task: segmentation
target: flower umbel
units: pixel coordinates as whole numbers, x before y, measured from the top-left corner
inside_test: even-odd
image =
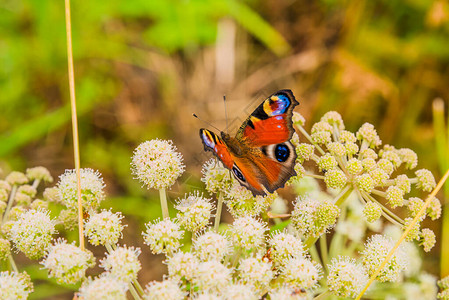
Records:
[[[104,189],[105,185],[100,173],[89,168],[80,169],[81,183],[81,195],[83,208],[88,212],[97,209],[102,201],[105,199]],[[59,197],[63,202],[66,207],[76,211],[78,210],[77,181],[76,170],[72,169],[73,170],[66,170],[65,173],[60,176],[57,186],[59,193]]]
[[[72,244],[68,244],[64,239],[58,239],[49,249],[47,255],[41,263],[49,272],[49,276],[56,279],[58,283],[74,284],[80,281],[85,275],[87,268],[95,266],[95,258],[91,252],[87,250],[84,251]]]
[[[137,278],[137,272],[141,269],[141,265],[138,258],[141,252],[140,248],[129,247],[123,246],[124,247],[119,247],[107,254],[107,255],[104,259],[100,261],[100,266],[110,273],[118,279],[124,282],[128,283]]]
[[[20,215],[17,220],[13,222],[9,235],[10,239],[18,250],[23,252],[28,257],[32,259],[38,259],[42,257],[50,245],[52,237],[52,235],[56,233],[54,221],[51,220],[48,212],[44,210],[29,210]]]
[[[164,220],[146,224],[147,230],[142,233],[144,238],[145,244],[149,245],[151,250],[155,254],[165,253],[169,254],[174,252],[178,250],[181,245],[180,241],[183,236],[184,232],[181,230],[179,225],[169,219],[164,219]]]
[[[131,164],[132,166],[132,171],[136,178],[149,188],[159,189],[171,187],[177,178],[184,172],[185,167],[182,161],[183,159],[181,154],[177,150],[172,141],[168,141],[155,139],[153,140],[142,143],[135,149]]]
[[[86,221],[84,226],[85,230],[84,234],[88,239],[91,244],[96,246],[101,245],[112,244],[116,244],[122,236],[122,229],[127,225],[122,225],[121,221],[123,217],[120,212],[114,213],[110,211],[104,210],[99,213],[93,215]]]

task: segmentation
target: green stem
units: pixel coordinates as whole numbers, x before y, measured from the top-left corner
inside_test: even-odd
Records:
[[[218,197],[217,207],[216,212],[215,218],[214,229],[217,233],[218,231],[219,226],[220,222],[222,210],[223,202],[224,195],[223,197],[223,192],[220,191]]]
[[[324,234],[320,236],[319,241],[321,254],[323,265],[327,273],[328,256],[328,252],[327,243],[326,234]]]
[[[325,299],[328,295],[329,297],[329,291],[327,290],[325,291],[319,295],[313,298],[315,300]]]
[[[16,264],[15,263],[14,258],[13,260],[12,254],[9,254],[9,258],[8,256],[9,262],[12,268],[15,273],[19,274],[19,272]]]
[[[311,137],[307,132],[302,126],[296,126],[296,127],[306,138],[312,145],[314,145],[317,150],[323,155],[325,154],[325,151],[317,144],[313,141]]]
[[[163,219],[169,218],[169,214],[167,201],[166,192],[165,188],[161,188],[159,191],[161,204]]]
[[[40,182],[40,179],[35,179],[32,185],[33,188],[37,189],[38,186]]]
[[[321,265],[323,265],[322,261],[321,260],[315,245],[312,245],[309,250],[312,260],[313,260]]]
[[[386,207],[375,199],[375,198],[368,194],[364,192],[359,192],[362,194],[360,194],[363,199],[369,200],[374,202],[381,206],[383,213],[383,214],[385,217],[387,213],[390,216],[385,218],[389,219],[391,222],[391,219],[394,219],[393,223],[397,224],[401,226],[403,225],[403,220],[395,214],[392,212]]]
[[[132,282],[138,293],[142,296],[143,296],[145,292],[144,291],[142,287],[138,281],[136,280],[138,279],[133,279],[133,281]]]
[[[239,260],[242,253],[242,251],[240,247],[239,248],[234,255],[232,259],[233,263],[232,261],[232,268],[235,268]]]
[[[138,294],[135,288],[132,284],[131,282],[129,283],[128,284],[129,290],[134,299],[138,300],[142,299],[141,298]]]
[[[336,197],[334,201],[335,205],[339,206],[339,208],[342,204],[347,198],[351,193],[353,189],[352,189],[350,184],[347,184],[340,192]]]
[[[111,244],[107,243],[106,242],[105,247],[109,254],[113,252],[113,249]]]
[[[13,204],[15,196],[17,189],[17,184],[13,185],[8,202],[7,207],[3,215],[2,221],[2,225],[7,220],[7,216]]]
[[[306,173],[305,176],[307,176],[317,179],[324,180],[325,178],[324,176],[320,175],[318,175],[310,173]]]

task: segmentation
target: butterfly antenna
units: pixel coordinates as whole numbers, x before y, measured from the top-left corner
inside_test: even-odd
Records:
[[[193,118],[194,117],[201,121],[209,126],[214,128],[218,131],[221,132],[221,130],[217,128],[217,127],[206,121],[197,116],[194,112],[193,114]]]
[[[228,129],[228,119],[227,110],[226,99],[226,95],[223,95],[224,107],[225,111],[226,127],[226,132]]]

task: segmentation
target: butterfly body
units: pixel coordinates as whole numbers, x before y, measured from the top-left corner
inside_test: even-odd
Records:
[[[290,90],[281,90],[272,95],[262,102],[240,127],[235,138],[224,132],[220,133],[221,137],[206,129],[200,129],[200,135],[206,151],[212,151],[217,158],[221,160],[226,167],[230,169],[236,179],[244,186],[251,190],[254,195],[265,195],[267,191],[271,193],[277,189],[284,186],[286,181],[292,176],[296,175],[294,168],[296,157],[296,152],[290,141],[294,131],[291,120],[294,107],[299,104]]]

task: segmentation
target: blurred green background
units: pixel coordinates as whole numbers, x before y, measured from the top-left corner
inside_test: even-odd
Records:
[[[111,1],[72,1],[73,47],[80,133],[81,165],[101,171],[107,184],[108,201],[103,206],[124,212],[129,227],[125,233],[128,244],[140,245],[142,224],[161,215],[158,203],[147,199],[158,196],[155,191],[146,191],[131,177],[130,166],[132,151],[140,143],[151,138],[172,139],[184,157],[187,172],[168,194],[172,200],[192,189],[201,189],[200,166],[209,156],[204,154],[197,130],[205,125],[192,117],[193,112],[221,129],[226,126],[222,97],[226,93],[231,133],[263,98],[281,88],[291,88],[301,103],[297,110],[306,117],[308,127],[330,109],[341,113],[348,129],[354,131],[364,122],[375,124],[383,143],[415,149],[420,159],[418,167],[431,169],[438,179],[441,175],[432,126],[432,101],[439,96],[447,103],[449,88],[449,4],[445,1],[406,0],[350,1],[329,0],[311,1],[245,0],[145,0]],[[48,167],[55,178],[73,165],[73,154],[69,105],[64,8],[64,1],[32,0],[27,1],[1,0],[0,6],[0,166],[5,173],[39,165]],[[164,268],[161,257],[151,256],[143,246],[142,262],[146,271],[141,272],[142,282],[160,278]],[[438,244],[428,257],[437,267],[439,248]],[[428,271],[438,275],[438,269],[434,267]],[[92,249],[101,255],[104,249]]]

